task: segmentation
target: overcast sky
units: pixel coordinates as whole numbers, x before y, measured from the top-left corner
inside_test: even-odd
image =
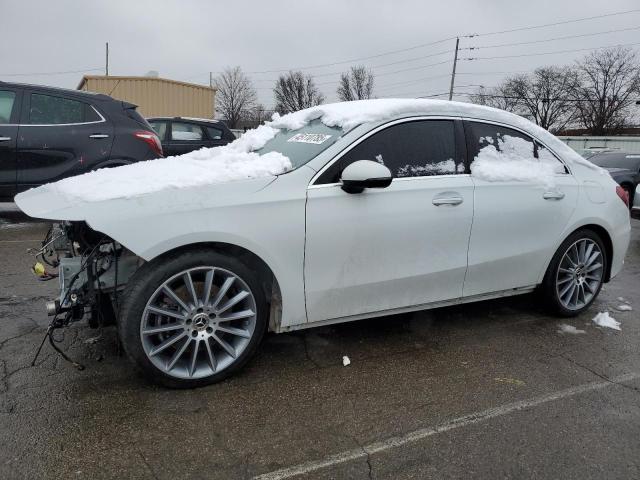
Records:
[[[600,15],[640,8],[639,0],[529,0],[364,1],[360,0],[289,1],[121,0],[97,1],[3,0],[1,14],[3,40],[0,44],[0,79],[76,88],[83,73],[50,74],[54,72],[84,70],[90,74],[103,74],[105,42],[110,44],[110,75],[143,75],[153,69],[162,77],[199,83],[209,83],[209,71],[217,72],[228,66],[239,65],[247,72],[296,68],[345,61],[414,47],[458,35],[492,32]],[[461,50],[459,58],[519,55],[640,42],[640,12],[550,27],[460,39],[461,48],[490,46],[617,30],[612,33],[517,46]],[[455,39],[444,42],[355,62],[370,67],[376,75],[375,96],[420,96],[448,91]],[[458,62],[457,92],[472,91],[467,85],[494,85],[505,75],[498,73],[481,74],[477,72],[518,72],[549,64],[569,64],[588,52],[570,52],[548,55]],[[340,71],[348,69],[350,63],[304,70],[313,75],[329,102],[336,99],[335,90]],[[272,86],[279,73],[250,73],[261,100],[268,108],[273,105]]]

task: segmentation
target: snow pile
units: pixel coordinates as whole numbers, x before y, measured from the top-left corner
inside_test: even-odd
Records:
[[[618,306],[617,305],[617,310],[622,311],[632,311],[632,309],[631,305],[627,304],[622,304]]]
[[[128,198],[168,189],[188,188],[224,182],[235,181],[281,174],[292,168],[290,160],[279,152],[271,152],[261,155],[251,151],[263,147],[278,131],[268,126],[262,126],[244,134],[241,138],[226,146],[214,148],[205,148],[182,155],[141,162],[116,168],[103,169],[72,177],[50,184],[45,187],[70,199],[91,202],[117,198]]]
[[[599,312],[593,319],[593,321],[596,325],[617,330],[621,330],[620,325],[622,324],[611,317],[608,312]]]
[[[584,334],[587,332],[584,330],[578,329],[575,327],[571,325],[567,324],[560,324],[559,326],[558,333],[565,334],[565,333],[570,334]]]
[[[351,362],[348,356],[343,356],[343,366],[347,366],[350,365]]]
[[[563,165],[550,154],[539,159],[534,156],[532,143],[522,138],[507,136],[498,139],[498,146],[493,145],[493,139],[487,138],[488,145],[482,148],[471,165],[471,172],[474,177],[487,181],[529,181],[539,183],[549,188],[553,187],[555,183],[555,175],[564,171]]]

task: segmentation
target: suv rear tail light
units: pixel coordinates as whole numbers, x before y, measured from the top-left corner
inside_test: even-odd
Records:
[[[160,141],[158,137],[154,132],[148,131],[137,131],[133,133],[135,137],[147,143],[151,149],[161,157],[163,157],[163,153],[162,148]]]
[[[629,207],[629,193],[624,189],[620,186],[618,186],[620,185],[616,186],[616,193],[626,206],[628,209]]]

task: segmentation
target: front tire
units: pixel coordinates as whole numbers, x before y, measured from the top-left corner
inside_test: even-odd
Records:
[[[558,249],[551,262],[545,275],[542,287],[543,294],[548,305],[556,314],[566,317],[576,316],[585,311],[591,305],[598,295],[604,282],[608,261],[604,244],[599,235],[592,231],[587,229],[576,231],[565,240]]]
[[[197,249],[163,256],[141,267],[128,284],[119,322],[120,338],[126,352],[145,376],[162,385],[174,388],[193,388],[221,381],[239,370],[254,354],[266,330],[268,309],[265,297],[255,274],[238,259],[205,249]]]

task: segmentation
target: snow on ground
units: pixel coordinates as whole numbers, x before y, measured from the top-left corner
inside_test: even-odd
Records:
[[[631,306],[631,305],[626,304],[622,304],[618,306],[617,305],[617,310],[622,311],[631,311],[633,310]]]
[[[560,324],[559,326],[558,333],[565,334],[563,333],[572,334],[584,334],[587,332],[584,330],[578,329],[575,327],[571,325],[567,324]]]
[[[621,330],[620,325],[622,324],[611,317],[608,312],[599,312],[593,319],[593,321],[596,325],[617,330]]]
[[[343,356],[343,366],[347,366],[350,365],[351,362],[348,356]]]

